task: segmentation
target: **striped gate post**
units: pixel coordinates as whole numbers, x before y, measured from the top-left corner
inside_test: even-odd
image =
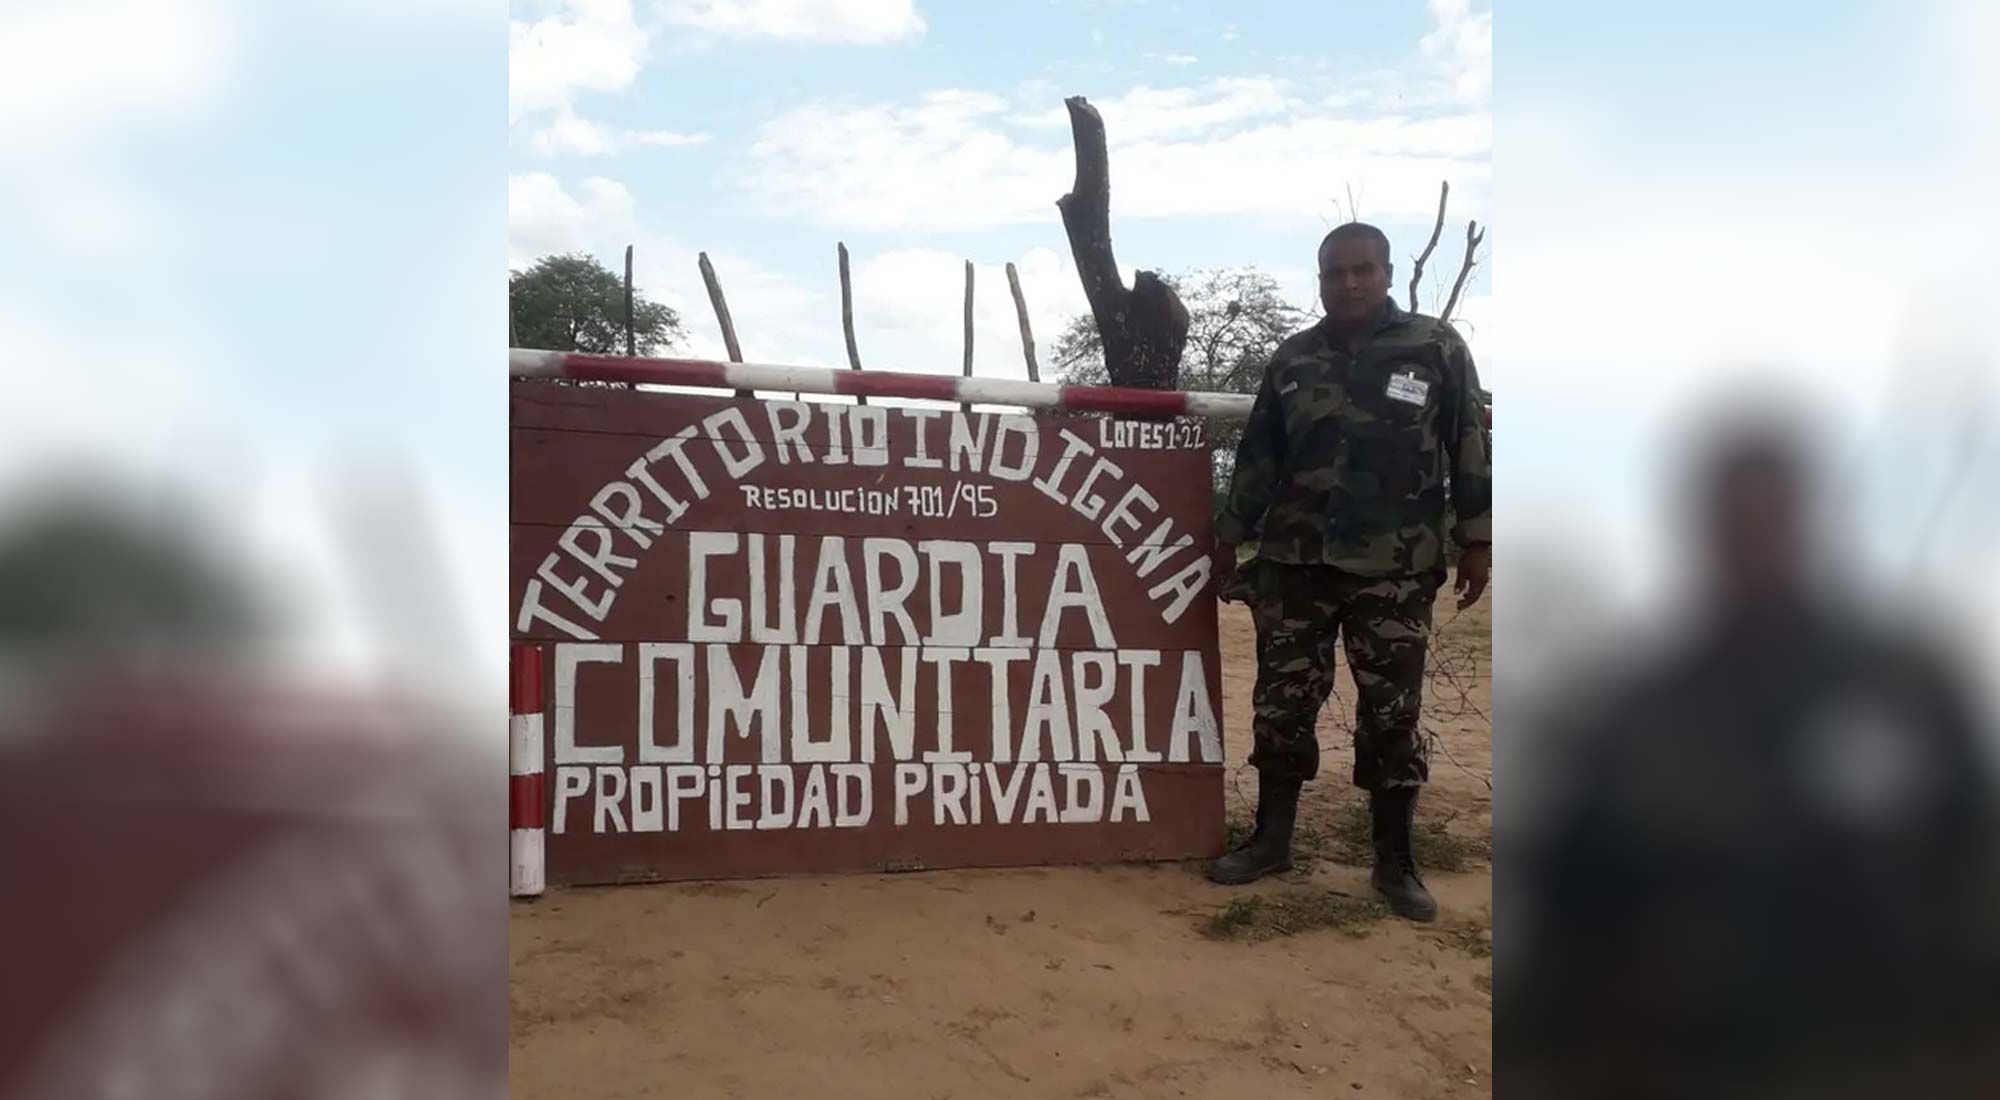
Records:
[[[510,894],[519,898],[542,895],[545,888],[546,791],[544,765],[544,700],[541,651],[536,645],[516,643],[510,648]]]

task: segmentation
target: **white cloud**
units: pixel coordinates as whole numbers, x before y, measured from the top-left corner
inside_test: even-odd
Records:
[[[709,43],[700,36],[878,44],[922,35],[926,25],[910,0],[757,0],[727,4],[713,0],[657,0],[650,12],[658,22],[642,23],[632,0],[529,0],[536,5],[533,17],[509,21],[510,125],[528,130],[519,142],[538,156],[606,156],[640,148],[670,148],[704,143],[709,135],[661,129],[618,129],[591,121],[579,115],[574,102],[580,93],[615,93],[631,88],[648,63],[660,25],[673,27],[675,44],[696,50]]]
[[[1479,110],[1427,117],[1338,115],[1274,77],[1220,79],[1182,88],[1138,88],[1100,103],[1112,151],[1113,202],[1119,217],[1246,215],[1320,218],[1345,182],[1367,187],[1371,217],[1423,217],[1433,210],[1438,179],[1454,181],[1454,212],[1479,216],[1484,207],[1491,135],[1491,115]],[[830,226],[876,230],[963,230],[1042,221],[1073,180],[1073,158],[1064,111],[1013,115],[1004,99],[979,92],[932,92],[909,105],[819,102],[793,109],[764,124],[752,148],[745,187],[777,213],[808,217]]]
[[[190,245],[181,221],[170,214],[155,192],[133,181],[112,156],[84,155],[72,160],[42,161],[35,171],[14,179],[13,208],[0,213],[0,230],[6,230],[18,262],[37,252],[46,257],[58,257],[63,265],[132,274],[154,264],[171,265],[174,250]]]
[[[711,139],[706,133],[661,129],[630,129],[608,126],[583,117],[574,104],[578,93],[611,93],[630,89],[649,61],[654,31],[638,22],[631,0],[555,0],[540,19],[510,21],[510,123],[519,144],[538,157],[604,157],[642,148],[675,148],[703,144]]]
[[[650,131],[628,130],[605,126],[580,117],[568,106],[558,109],[550,121],[528,139],[528,148],[537,155],[547,157],[564,155],[585,156],[604,156],[639,148],[676,148],[703,144],[712,139],[708,134],[656,130]]]
[[[1848,464],[1835,472],[1842,495],[1833,544],[1907,567],[1946,468],[1908,440],[1945,450],[1967,414],[1993,395],[1978,382],[2000,358],[1994,337],[1941,324],[1926,308],[1943,305],[1948,316],[1975,318],[1981,289],[1991,301],[1993,278],[1963,246],[1993,222],[1980,178],[1946,171],[1962,150],[1881,153],[1872,171],[1828,173],[1807,156],[1756,163],[1716,176],[1713,150],[1638,140],[1617,120],[1618,103],[1587,98],[1511,110],[1506,147],[1510,232],[1499,352],[1514,369],[1500,388],[1503,475],[1509,484],[1541,489],[1603,543],[1585,549],[1646,588],[1671,575],[1681,538],[1661,487],[1689,454],[1696,429],[1715,404],[1795,410],[1811,414],[1821,441]],[[1983,574],[1944,572],[1910,575],[1961,600]],[[1545,521],[1545,513],[1510,506],[1504,513],[1510,536]],[[1857,241],[1896,241],[1893,265]],[[1911,194],[1918,202],[1882,205],[1878,197]]]
[[[1429,9],[1435,28],[1421,40],[1420,48],[1425,57],[1441,67],[1457,96],[1465,101],[1482,101],[1490,97],[1492,56],[1492,15],[1490,9],[1474,11],[1471,0],[1429,0]]]
[[[910,248],[893,250],[863,259],[855,269],[856,327],[864,364],[872,367],[928,373],[958,373],[963,363],[964,257],[934,249]],[[1043,379],[1053,380],[1050,357],[1055,340],[1071,318],[1089,309],[1068,253],[1033,247],[1014,261],[1022,286]],[[1015,310],[1003,263],[974,262],[974,330],[975,374],[982,377],[1026,378],[1026,371]]]
[[[614,131],[614,140],[622,143],[625,148],[640,147],[675,148],[704,144],[711,140],[711,136],[705,133],[687,133],[654,130],[650,131]]]
[[[577,91],[612,92],[629,87],[643,68],[650,50],[650,36],[636,21],[630,0],[558,0],[552,12],[535,21],[509,20],[510,120],[517,121],[530,112],[556,110],[568,106]]]
[[[1239,36],[1239,32],[1236,24],[1228,24],[1219,35],[1219,40],[1226,43],[1236,40]]]
[[[264,107],[279,101],[307,113],[325,106],[287,83],[332,66],[395,81],[413,30],[465,35],[447,0],[387,10],[387,0],[317,12],[230,0],[29,0],[8,5],[0,40],[0,142],[21,166],[0,220],[0,331],[6,334],[9,361],[0,364],[0,497],[47,486],[51,477],[95,479],[199,519],[202,554],[255,582],[274,560],[294,565],[298,544],[266,545],[254,536],[264,528],[297,535],[317,493],[287,477],[322,448],[351,457],[410,427],[377,404],[359,412],[321,394],[312,380],[334,371],[367,373],[366,351],[294,350],[290,370],[274,374],[262,358],[284,301],[247,309],[231,283],[246,261],[297,302],[315,301],[339,265],[385,241],[367,189],[406,183],[268,156],[268,140],[256,130]],[[372,314],[369,330],[405,352],[442,333],[466,330],[461,292],[472,286],[496,321],[498,300],[475,279],[428,280],[493,241],[450,247],[454,224],[445,216],[429,242],[400,241],[428,257],[370,276],[408,291],[398,299],[428,306],[405,317],[393,309]],[[284,578],[276,627],[292,640],[325,640],[324,618],[341,597],[308,578]],[[426,466],[464,458],[462,418],[431,412],[420,427]],[[189,187],[175,166],[188,157],[226,169],[200,187]],[[469,546],[495,544],[480,515],[465,513],[458,535]],[[479,572],[484,592],[505,585],[504,549]],[[459,351],[420,355],[434,375],[457,371]],[[256,486],[283,479],[277,513]],[[413,203],[435,203],[445,193],[418,187]],[[407,389],[438,380],[404,371]],[[50,416],[49,410],[86,408],[88,415]],[[406,36],[385,47],[378,31]],[[229,176],[247,164],[253,179]]]
[[[2000,68],[1992,64],[1991,43],[2000,39],[2000,7],[1983,0],[1937,0],[1918,6],[1904,22],[1909,41],[1901,44],[1898,60],[1907,79],[1906,92],[1922,105],[1922,114],[1952,135],[1947,144],[1974,159],[1983,156],[1988,163],[1964,165],[1969,175],[1991,176],[1991,159],[2000,149],[2000,122],[1990,105],[2000,101]]]
[[[761,127],[751,151],[746,187],[781,212],[811,217],[826,224],[864,228],[958,228],[1009,223],[1048,214],[1049,204],[1064,190],[1069,156],[1064,147],[1030,148],[1013,141],[999,129],[1008,101],[982,93],[945,91],[928,93],[914,104],[857,106],[820,102],[789,110]]]
[[[135,293],[123,308],[95,309],[64,299],[36,297],[33,286],[0,297],[0,332],[6,333],[9,369],[0,370],[8,395],[0,405],[0,473],[7,480],[41,481],[49,472],[77,465],[105,467],[120,474],[180,472],[200,464],[189,459],[189,439],[213,441],[250,419],[239,389],[231,386],[203,352],[203,334],[168,303],[165,308]],[[143,342],[115,355],[79,356],[76,332],[109,330],[123,334],[146,333]],[[88,415],[51,415],[52,410],[86,408]]]
[[[127,123],[149,126],[181,124],[214,105],[240,74],[240,31],[219,2],[162,4],[145,0],[33,0],[8,6],[5,34],[0,34],[0,138],[20,154],[19,142],[31,139],[70,141],[82,133],[110,139],[102,127]]]
[[[1347,180],[1366,190],[1364,213],[1372,219],[1434,215],[1437,180],[1452,179],[1456,212],[1462,215],[1483,209],[1489,177],[1490,119],[1467,116],[1423,121],[1393,118],[1361,123],[1318,118],[1269,125],[1215,139],[1114,148],[1114,178],[1119,180],[1119,211],[1133,216],[1320,215]]]
[[[730,38],[758,38],[831,43],[878,44],[923,36],[927,25],[912,0],[662,0],[657,9],[668,24]]]
[[[1172,66],[1181,67],[1193,65],[1199,63],[1199,57],[1189,54],[1168,52],[1170,53],[1148,53],[1144,56],[1148,59]]]
[[[1204,84],[1157,89],[1142,85],[1120,96],[1092,102],[1106,122],[1107,135],[1113,143],[1129,144],[1158,138],[1194,135],[1252,120],[1279,116],[1303,106],[1287,81],[1272,77],[1233,77],[1213,80]],[[1023,117],[1022,125],[1068,131],[1068,108],[1060,106]]]
[[[228,107],[246,72],[245,29],[225,2],[160,5],[142,0],[31,0],[9,6],[0,40],[0,144],[11,156],[8,200],[0,209],[0,321],[7,347],[0,373],[0,476],[35,479],[72,461],[93,461],[126,472],[185,465],[176,439],[184,428],[196,437],[241,415],[240,394],[218,381],[215,338],[202,330],[178,258],[189,242],[186,214],[171,209],[159,183],[134,161],[135,151],[166,138],[177,145],[207,131]],[[76,408],[88,396],[88,415],[50,416],[48,410]],[[118,354],[92,354],[111,345]]]
[[[543,255],[573,250],[592,240],[627,238],[637,231],[636,203],[629,189],[617,181],[599,177],[586,178],[580,185],[580,196],[572,196],[554,176],[546,173],[529,173],[509,176],[508,199],[509,265],[524,265]]]

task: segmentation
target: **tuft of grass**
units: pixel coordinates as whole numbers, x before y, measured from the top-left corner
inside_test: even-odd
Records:
[[[1491,931],[1487,926],[1474,922],[1459,922],[1442,926],[1439,930],[1439,936],[1445,943],[1462,951],[1474,958],[1490,958],[1492,953]]]
[[[1492,852],[1489,841],[1463,837],[1448,831],[1448,821],[1424,820],[1420,818],[1415,824],[1412,837],[1417,864],[1421,870],[1450,873],[1462,871],[1478,863],[1490,862]],[[1335,819],[1332,834],[1332,857],[1343,863],[1358,866],[1371,866],[1374,860],[1370,812],[1365,801],[1347,804]]]
[[[1367,927],[1391,915],[1384,904],[1373,898],[1356,898],[1333,890],[1307,888],[1271,894],[1237,897],[1202,921],[1201,931],[1210,938],[1256,941],[1318,929],[1334,929],[1355,938],[1365,934]]]
[[[1295,824],[1291,853],[1295,871],[1302,873],[1311,873],[1318,861],[1330,857],[1331,836],[1327,831],[1313,822],[1301,817]]]
[[[1235,938],[1246,933],[1256,925],[1263,909],[1264,899],[1258,895],[1233,898],[1224,908],[1211,915],[1203,924],[1202,929],[1209,937],[1220,939]]]

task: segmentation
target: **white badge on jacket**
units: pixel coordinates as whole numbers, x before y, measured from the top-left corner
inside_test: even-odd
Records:
[[[1389,398],[1422,407],[1426,404],[1429,383],[1416,377],[1413,371],[1406,374],[1390,376],[1386,389],[1386,394]]]

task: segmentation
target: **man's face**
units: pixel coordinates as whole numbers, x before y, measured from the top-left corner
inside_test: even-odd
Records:
[[[1803,533],[1803,489],[1788,471],[1758,466],[1727,476],[1712,500],[1710,558],[1725,592],[1729,597],[1760,596],[1789,590],[1804,563],[1806,543]]]
[[[1389,295],[1391,273],[1373,242],[1363,239],[1340,239],[1333,242],[1322,257],[1320,280],[1321,301],[1327,316],[1339,322],[1356,322],[1366,320],[1382,308]]]

